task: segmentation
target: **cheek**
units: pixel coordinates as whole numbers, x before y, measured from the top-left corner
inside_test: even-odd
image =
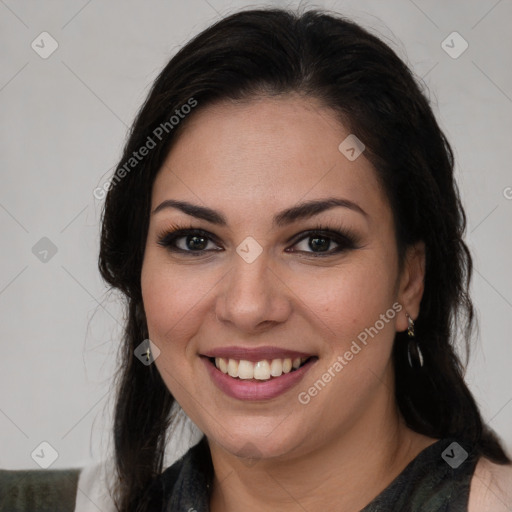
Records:
[[[400,306],[395,301],[393,286],[392,272],[385,272],[375,267],[365,265],[355,266],[341,271],[334,278],[334,273],[311,281],[302,281],[301,298],[311,311],[310,319],[325,342],[323,356],[319,361],[319,370],[302,384],[298,400],[314,415],[325,420],[326,424],[350,422],[350,418],[359,418],[372,401],[383,390],[383,384],[390,385],[391,368],[389,364],[395,335],[395,320]],[[341,407],[332,407],[332,403],[338,403]]]
[[[164,351],[175,351],[187,348],[188,341],[192,339],[195,332],[201,324],[208,309],[208,296],[212,293],[218,278],[215,273],[206,271],[201,272],[196,265],[185,266],[172,265],[161,255],[149,250],[145,258],[141,276],[141,284],[143,300],[150,338]],[[194,349],[192,340],[190,349]]]
[[[298,291],[301,300],[312,314],[312,319],[338,349],[342,349],[344,345],[375,324],[383,314],[387,316],[386,320],[394,318],[395,313],[393,309],[386,315],[394,303],[394,273],[389,269],[393,268],[383,263],[379,266],[369,258],[365,262],[362,258],[337,269],[329,269],[324,273],[316,273],[309,278],[303,274],[301,278],[289,276],[295,283],[289,287]],[[378,325],[379,331],[383,331],[384,336],[394,336],[394,322],[388,321],[383,328],[380,321]]]
[[[196,272],[178,269],[176,265],[172,265],[158,252],[150,249],[146,253],[141,275],[141,287],[150,340],[160,349],[160,355],[155,359],[155,364],[165,384],[176,400],[187,410],[194,410],[194,400],[190,401],[190,396],[200,396],[200,392],[192,376],[194,372],[194,364],[197,364],[197,349],[194,336],[200,324],[200,317],[204,315],[202,299],[211,287],[207,279],[201,279]]]

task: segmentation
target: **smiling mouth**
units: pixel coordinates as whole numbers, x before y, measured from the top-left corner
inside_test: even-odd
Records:
[[[314,356],[298,358],[266,359],[255,362],[245,360],[241,360],[216,357],[208,357],[209,361],[220,371],[236,380],[245,380],[266,381],[278,378],[285,374],[291,373],[305,365],[309,361],[318,358]]]

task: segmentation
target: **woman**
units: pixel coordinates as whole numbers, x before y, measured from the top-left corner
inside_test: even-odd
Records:
[[[410,70],[388,46],[355,24],[340,17],[314,11],[299,15],[281,10],[255,10],[234,14],[213,25],[183,47],[162,71],[137,118],[105,200],[99,265],[103,278],[126,296],[128,311],[115,417],[116,495],[118,510],[226,511],[245,510],[442,511],[510,510],[511,462],[494,433],[484,425],[452,346],[457,326],[470,338],[474,310],[468,293],[472,259],[463,240],[465,216],[454,180],[452,152]],[[162,473],[164,447],[172,430],[171,408],[175,400],[205,435],[184,457]]]

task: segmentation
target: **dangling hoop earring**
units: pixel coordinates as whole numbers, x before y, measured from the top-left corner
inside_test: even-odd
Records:
[[[423,367],[424,361],[423,355],[420,348],[419,343],[415,338],[414,326],[414,322],[408,313],[405,314],[408,320],[408,334],[409,340],[407,350],[408,361],[411,368],[419,368]]]

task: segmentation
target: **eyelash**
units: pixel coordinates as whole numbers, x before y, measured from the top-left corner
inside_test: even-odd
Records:
[[[344,228],[336,228],[340,231],[333,230],[321,225],[318,225],[313,228],[305,231],[291,238],[289,241],[294,241],[293,246],[304,240],[312,238],[325,238],[339,245],[333,250],[324,252],[304,251],[291,251],[296,252],[309,254],[315,257],[328,257],[346,251],[358,248],[358,239],[356,235],[350,231]],[[202,256],[207,252],[213,251],[204,249],[196,251],[180,249],[174,245],[177,240],[189,236],[197,236],[202,237],[219,245],[220,245],[217,237],[206,231],[191,225],[185,226],[181,226],[172,224],[170,228],[162,231],[157,236],[157,243],[161,246],[172,252],[195,257]],[[217,248],[214,252],[221,252]]]

